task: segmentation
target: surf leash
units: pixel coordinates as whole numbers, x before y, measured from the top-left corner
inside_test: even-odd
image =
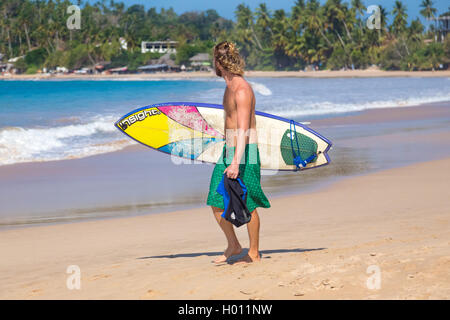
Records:
[[[306,167],[306,165],[312,161],[316,156],[316,154],[312,154],[311,156],[304,160],[302,158],[300,154],[300,150],[301,150],[299,145],[295,122],[294,120],[290,120],[290,135],[291,145],[293,156],[293,162],[296,167],[296,171],[299,169]],[[294,138],[296,142],[297,152],[295,151],[293,142]],[[295,137],[293,137],[293,132],[295,133]]]

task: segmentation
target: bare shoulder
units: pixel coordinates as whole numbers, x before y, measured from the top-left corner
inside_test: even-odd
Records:
[[[250,84],[244,79],[236,90],[235,92],[235,96],[237,100],[243,100],[252,99],[253,95],[254,95],[253,90]]]

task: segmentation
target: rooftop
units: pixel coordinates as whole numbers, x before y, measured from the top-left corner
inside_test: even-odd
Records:
[[[211,60],[210,57],[209,53],[199,53],[188,59],[193,62],[198,62],[209,61]]]

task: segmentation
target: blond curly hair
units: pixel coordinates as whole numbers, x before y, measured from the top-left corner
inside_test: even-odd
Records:
[[[218,44],[214,47],[214,55],[215,63],[219,64],[227,71],[234,74],[241,75],[241,77],[244,73],[245,62],[240,55],[239,52],[234,43],[225,41]]]

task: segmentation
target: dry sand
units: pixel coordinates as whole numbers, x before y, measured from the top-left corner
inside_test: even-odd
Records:
[[[224,249],[224,237],[208,208],[144,216],[0,231],[0,299],[7,299],[199,299],[450,299],[450,234],[449,230],[450,206],[450,158],[448,158],[346,179],[313,193],[273,199],[271,209],[260,210],[262,262],[246,265],[213,265],[210,261]],[[66,286],[68,275],[65,271],[69,265],[78,265],[81,271],[81,290],[68,290]],[[381,272],[380,289],[368,289],[367,284],[368,278],[375,275],[366,272],[370,265]],[[236,230],[243,246],[248,245],[246,227]]]
[[[450,70],[436,71],[387,71],[367,69],[368,70],[357,70],[335,71],[328,70],[318,71],[309,71],[305,72],[301,71],[247,71],[245,74],[246,77],[285,77],[308,78],[355,78],[378,77],[450,77]],[[189,72],[138,74],[108,75],[102,74],[92,75],[70,74],[64,75],[60,74],[56,75],[43,74],[21,75],[0,75],[0,79],[15,79],[19,80],[42,79],[67,79],[65,80],[80,79],[92,80],[99,79],[108,79],[112,80],[117,79],[139,80],[144,79],[179,79],[202,78],[216,78],[215,72]]]

